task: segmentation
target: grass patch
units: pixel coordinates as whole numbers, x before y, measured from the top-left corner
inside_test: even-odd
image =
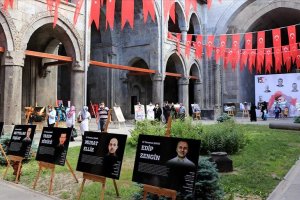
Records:
[[[282,179],[299,157],[300,153],[300,133],[295,131],[275,130],[270,129],[266,126],[246,125],[239,125],[238,129],[244,131],[247,139],[247,144],[241,151],[229,157],[233,160],[234,168],[234,173],[221,174],[221,183],[228,197],[230,196],[257,197],[265,199]],[[78,185],[72,176],[69,172],[67,166],[62,167],[57,166],[55,171],[54,186],[54,190],[53,195],[62,199],[75,199],[82,180],[82,173],[76,171],[76,175],[80,182]],[[117,182],[121,197],[119,199],[126,200],[133,199],[132,195],[139,190],[139,187],[131,181],[135,155],[135,148],[127,144],[123,161],[120,179]],[[38,170],[38,163],[33,159],[23,165],[22,173],[20,184],[25,186],[31,188]],[[101,185],[87,180],[82,197],[83,200],[99,199]],[[43,171],[39,180],[36,190],[48,193],[48,186],[50,179],[50,171]],[[80,147],[69,148],[68,159],[73,169],[76,170],[77,161],[79,153]],[[106,187],[105,200],[113,200],[117,199],[115,193],[112,180],[108,178]],[[10,181],[14,181],[15,176],[12,175],[12,169],[10,169],[7,178]],[[5,166],[0,166],[0,173],[4,172]],[[203,128],[209,128],[208,125]]]

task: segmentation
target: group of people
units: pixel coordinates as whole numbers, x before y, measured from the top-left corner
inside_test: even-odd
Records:
[[[76,111],[75,106],[71,106],[71,107],[66,109],[66,126],[69,128],[75,129],[75,125],[76,121],[80,123],[80,131],[83,136],[85,131],[89,131],[89,122],[91,119],[91,115],[89,111],[87,106],[83,106],[83,107],[76,116]],[[96,114],[96,122],[98,126],[98,130],[102,131],[101,132],[105,131],[105,128],[108,117],[109,109],[110,108],[106,107],[104,102],[101,102],[99,106],[98,110]],[[56,123],[57,114],[55,108],[54,110],[52,105],[48,105],[47,119],[47,123],[48,127],[54,127]],[[71,141],[74,141],[74,137],[72,135],[71,137]]]
[[[170,103],[172,104],[170,106],[168,102],[165,102],[165,103],[162,110],[157,102],[153,110],[154,112],[154,116],[155,120],[160,121],[162,121],[162,117],[164,117],[164,120],[166,124],[170,116],[173,118],[171,119],[176,119],[178,118],[182,120],[184,120],[186,114],[186,110],[183,104],[181,102],[179,108],[180,109],[176,109],[174,103]]]

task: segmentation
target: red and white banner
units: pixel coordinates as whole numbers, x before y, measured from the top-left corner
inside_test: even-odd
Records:
[[[261,69],[264,63],[264,56],[265,50],[264,52],[265,44],[265,31],[259,31],[257,34],[257,58],[256,71],[257,73],[261,73]]]
[[[175,6],[172,6],[175,4],[175,0],[165,0],[163,1],[164,5],[164,17],[166,21],[168,19],[168,15],[170,15],[170,17],[175,24]]]
[[[177,40],[176,41],[177,53],[180,54],[181,53],[180,48],[181,37],[181,33],[177,33],[176,36]]]
[[[249,56],[250,56],[252,48],[252,42],[253,38],[252,33],[246,33],[245,36],[245,49],[247,49],[247,52]]]
[[[207,58],[210,59],[211,59],[212,55],[212,53],[214,45],[214,37],[213,35],[209,35],[208,37],[207,35],[207,41],[206,48]]]
[[[296,61],[297,69],[300,69],[300,49],[298,49],[297,52],[298,55],[297,56]]]
[[[250,72],[251,74],[253,70],[253,65],[255,64],[256,58],[256,50],[254,49],[252,49],[249,56],[248,63],[248,68]]]
[[[134,0],[122,0],[121,18],[121,29],[123,29],[125,25],[125,24],[127,20],[132,29],[134,25]]]
[[[94,22],[96,26],[97,30],[99,30],[100,14],[101,3],[100,0],[91,0],[91,9],[89,25],[92,26],[90,25]]]
[[[288,30],[289,42],[292,59],[293,64],[294,63],[297,57],[297,50],[298,46],[297,48],[296,37],[296,26],[294,25],[292,26],[288,26]]]
[[[274,47],[274,51],[275,63],[275,71],[280,73],[281,71],[282,60],[282,56],[281,47]]]
[[[198,12],[197,11],[197,0],[191,0],[191,3],[194,9],[194,11]]]
[[[146,23],[148,18],[148,14],[150,15],[153,21],[155,21],[155,13],[154,0],[143,0],[143,9],[144,23]]]
[[[58,17],[58,9],[61,2],[61,0],[55,0],[55,8],[54,17],[53,28],[55,28],[57,23]]]
[[[194,44],[195,49],[196,47],[195,56],[196,58],[201,59],[202,59],[203,47],[203,36],[201,35],[197,35],[196,42]]]
[[[226,47],[227,39],[227,35],[220,35],[220,56],[223,60],[225,56]]]
[[[240,65],[240,71],[242,71],[247,64],[248,52],[246,49],[243,49],[241,54]]]
[[[219,63],[221,55],[220,47],[216,47],[215,50],[215,60],[217,64]]]
[[[285,45],[287,46],[282,46],[283,61],[286,67],[288,73],[289,72],[291,71],[291,55],[289,47],[289,45]]]
[[[3,9],[5,12],[8,8],[9,5],[13,10],[13,6],[14,0],[4,0]]]
[[[185,13],[187,18],[189,18],[190,7],[191,5],[191,0],[185,0]]]
[[[208,9],[210,9],[212,4],[212,0],[207,0],[207,5]]]
[[[79,14],[83,3],[83,0],[77,0],[76,7],[73,20],[74,26],[76,25]]]
[[[191,34],[187,34],[186,46],[185,50],[185,54],[189,59],[190,55],[190,51],[192,39],[192,35]]]
[[[106,30],[108,27],[109,26],[111,30],[114,28],[114,22],[115,6],[115,0],[106,0]]]
[[[266,55],[265,62],[265,72],[267,73],[271,73],[271,68],[273,65],[272,49],[273,48],[266,48],[265,51],[265,57]]]
[[[240,36],[239,34],[236,34],[232,35],[232,59],[231,57],[232,64],[232,68],[234,72],[236,68],[236,66],[237,66],[240,54],[240,49],[239,45],[240,41]]]

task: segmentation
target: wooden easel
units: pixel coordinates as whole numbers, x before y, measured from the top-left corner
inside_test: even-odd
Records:
[[[229,110],[228,112],[228,116],[230,116],[234,117],[234,111],[233,110]]]
[[[243,112],[243,119],[247,114],[248,119],[250,115],[249,116],[249,111],[246,109],[244,109]]]
[[[172,198],[172,200],[176,200],[176,196],[177,192],[174,190],[163,188],[158,187],[145,184],[144,183],[143,196],[143,200],[146,200],[147,198],[147,194],[150,193],[160,196],[163,196]],[[171,116],[169,116],[167,124],[166,134],[165,135],[166,137],[170,137],[171,133],[171,126],[172,120]]]
[[[5,171],[3,175],[3,178],[4,180],[7,174],[7,172],[10,166],[11,168],[12,166],[10,161],[16,162],[20,162],[18,164],[18,168],[16,177],[15,181],[16,185],[19,181],[20,172],[22,164],[22,162],[24,158],[19,156],[17,156],[9,155],[8,158],[6,156],[4,151],[1,153],[4,153],[3,156],[4,154],[7,161],[7,166]],[[1,152],[3,149],[1,145],[1,147]]]
[[[0,150],[2,154],[6,160],[8,164],[9,161],[5,152],[3,148],[2,144],[0,144]]]
[[[40,176],[40,174],[43,168],[48,169],[52,170],[51,171],[51,176],[50,181],[49,188],[48,192],[50,196],[52,191],[53,186],[53,182],[55,173],[55,164],[43,162],[41,160],[39,163],[39,168],[38,173],[33,185],[33,188],[34,190],[37,184],[37,182]],[[70,164],[66,158],[66,162],[69,169],[71,173],[75,179],[78,184],[78,179],[77,179],[75,174]]]
[[[98,182],[102,184],[100,198],[100,200],[104,200],[104,196],[106,183],[106,177],[100,176],[98,176],[93,174],[85,173],[84,171],[83,175],[83,179],[78,196],[78,200],[80,200],[82,192],[83,192],[84,185],[86,181],[86,180],[90,180],[96,182]],[[110,109],[108,113],[108,118],[105,126],[104,133],[107,133],[108,127],[111,120],[111,115],[112,109]],[[117,197],[119,197],[119,193],[115,178],[111,180],[113,180],[113,182]]]

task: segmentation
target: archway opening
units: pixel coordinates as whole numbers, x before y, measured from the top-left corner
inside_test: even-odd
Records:
[[[197,81],[199,81],[199,70],[196,64],[193,64],[191,67],[190,72],[190,76],[197,77],[198,79],[198,80],[194,79],[190,79],[189,82],[189,112],[191,116],[193,114],[191,104],[198,104],[200,103],[200,99],[198,98],[200,95],[201,94],[196,94],[199,92],[195,85]]]
[[[5,69],[4,67],[0,67],[0,113],[5,113],[4,112],[4,94],[5,90],[4,86],[5,74]],[[0,24],[0,47],[6,47],[6,38],[5,33],[2,26]],[[3,114],[1,114],[0,117],[0,121],[4,121],[4,117]],[[0,63],[2,63],[2,56],[3,54],[1,52],[0,57]]]

